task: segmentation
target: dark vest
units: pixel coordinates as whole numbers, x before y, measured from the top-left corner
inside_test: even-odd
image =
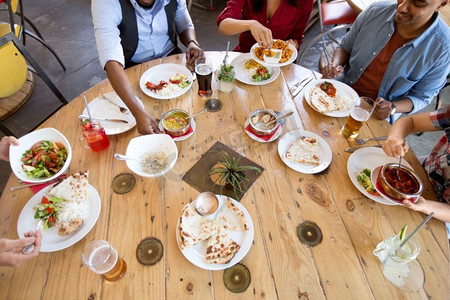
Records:
[[[120,32],[121,44],[123,49],[125,60],[125,68],[131,67],[137,63],[132,62],[131,60],[137,48],[139,39],[138,36],[138,32],[136,16],[135,10],[130,0],[119,0],[121,6],[122,14],[122,20],[118,27]],[[170,39],[177,49],[177,38],[175,26],[175,17],[177,6],[177,0],[170,0],[169,4],[164,7],[167,18],[168,28],[168,34]]]

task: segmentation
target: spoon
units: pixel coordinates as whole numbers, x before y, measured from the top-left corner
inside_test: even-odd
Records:
[[[33,252],[34,248],[34,243],[28,245],[23,248],[22,253],[25,255],[27,255]],[[41,219],[38,223],[38,224],[35,230],[33,235],[35,235],[36,231],[40,228],[43,223],[43,221],[46,219]]]
[[[264,130],[268,130],[272,128],[268,125],[270,125],[277,122],[278,121],[290,116],[294,113],[292,112],[294,111],[290,110],[289,111],[282,115],[266,123],[262,122],[258,122],[258,123],[254,125],[259,129]]]
[[[124,155],[116,153],[115,152],[114,156],[116,159],[121,160],[133,160],[148,164],[151,168],[156,169],[160,169],[165,167],[165,164],[161,164],[156,158],[151,160],[152,161],[148,161],[138,158],[128,157]]]
[[[206,111],[211,112],[215,112],[220,111],[223,105],[222,101],[218,100],[220,99],[216,99],[212,98],[214,99],[210,99],[207,101],[205,103],[204,109],[203,109],[192,116],[194,117]]]

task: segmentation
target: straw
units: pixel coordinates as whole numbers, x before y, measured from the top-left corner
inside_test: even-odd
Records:
[[[85,95],[83,95],[84,100],[86,107],[87,112],[89,117],[89,120],[92,124],[92,118],[91,113],[88,106],[87,100]]]
[[[223,64],[226,65],[226,61],[228,56],[229,47],[230,43],[230,41],[228,41],[227,46],[226,54],[223,61]]]
[[[400,248],[406,244],[418,231],[419,230],[429,221],[434,214],[434,212],[431,212],[422,222],[422,223],[417,226],[411,234],[407,236],[405,240],[399,245],[399,249]]]

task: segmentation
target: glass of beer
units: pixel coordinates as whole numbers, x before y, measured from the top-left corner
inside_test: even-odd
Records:
[[[198,86],[198,94],[203,97],[209,97],[212,93],[211,85],[212,75],[212,64],[211,59],[204,57],[200,57],[196,59],[195,64],[195,70],[197,78]]]
[[[366,122],[370,117],[374,110],[375,106],[375,101],[368,97],[359,97],[356,102],[355,106],[351,110],[348,117],[347,121],[345,125],[342,129],[341,132],[345,137],[350,138],[354,138],[358,136],[360,129]]]
[[[125,261],[118,256],[117,250],[112,247],[111,244],[106,241],[102,240],[94,240],[86,245],[83,251],[82,256],[82,260],[84,264],[88,267],[94,272],[101,275],[106,280],[112,282],[116,281],[122,278],[125,274],[127,269],[127,265]]]

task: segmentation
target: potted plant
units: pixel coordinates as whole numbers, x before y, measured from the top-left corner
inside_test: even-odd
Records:
[[[227,152],[223,150],[216,150],[213,152],[217,153],[220,159],[207,173],[205,180],[208,178],[213,182],[213,186],[211,190],[214,190],[215,186],[219,186],[220,190],[220,194],[222,195],[223,189],[226,188],[232,190],[234,194],[236,199],[239,199],[238,194],[242,194],[246,192],[247,188],[245,182],[250,180],[246,176],[246,172],[253,171],[261,173],[261,169],[257,167],[249,165],[240,165],[241,157],[237,158],[231,155]]]

